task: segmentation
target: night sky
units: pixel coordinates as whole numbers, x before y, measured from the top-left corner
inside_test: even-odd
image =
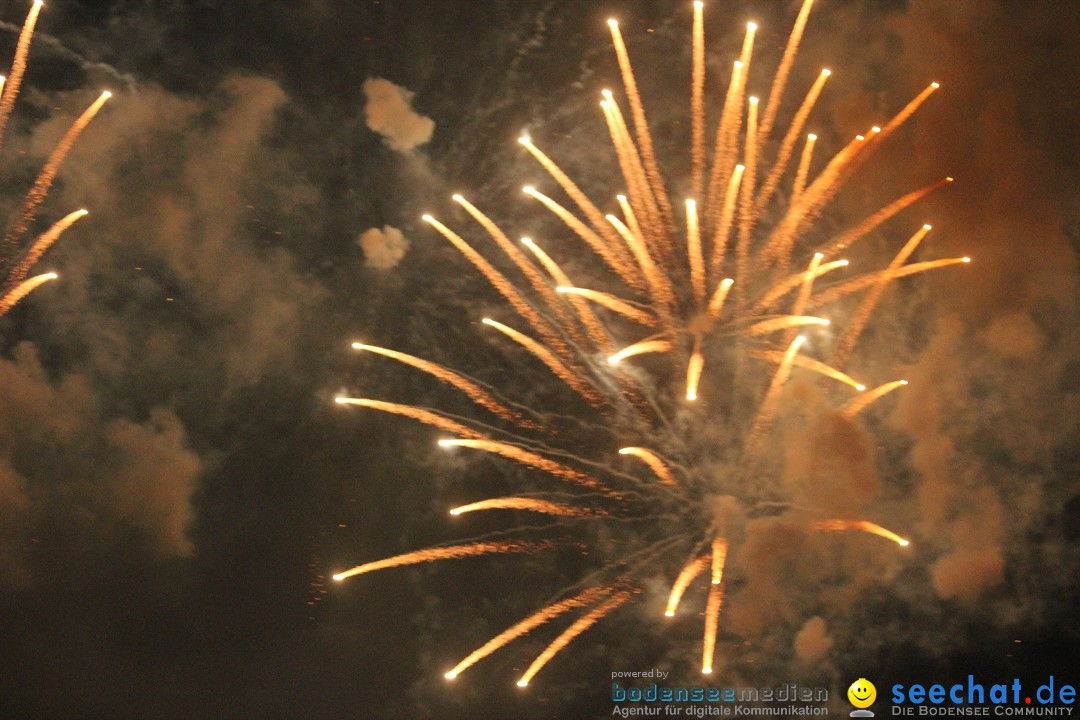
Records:
[[[620,17],[654,129],[658,154],[677,191],[685,192],[690,3],[640,0],[158,0],[49,0],[41,14],[23,87],[0,152],[0,217],[10,218],[61,133],[104,88],[115,93],[67,159],[34,227],[40,230],[80,206],[91,211],[37,265],[61,274],[0,319],[0,718],[584,718],[610,715],[610,672],[665,667],[681,683],[699,681],[700,629],[693,617],[670,630],[650,612],[678,568],[658,568],[641,600],[588,631],[523,693],[513,683],[553,633],[523,639],[448,684],[441,675],[461,658],[595,567],[609,549],[634,545],[632,523],[600,536],[599,558],[567,548],[525,557],[498,556],[392,570],[334,584],[328,575],[359,563],[507,527],[499,518],[450,519],[447,507],[500,493],[529,474],[495,460],[439,450],[434,430],[388,415],[334,405],[337,394],[363,395],[477,416],[463,397],[406,367],[348,349],[355,339],[409,352],[467,371],[522,401],[570,414],[580,411],[538,368],[478,329],[481,316],[509,317],[500,298],[447,242],[419,220],[424,211],[469,228],[450,193],[464,192],[510,232],[550,241],[575,277],[590,278],[590,262],[519,190],[526,181],[552,184],[514,141],[524,129],[606,208],[617,169],[597,104],[601,87],[621,88],[605,19]],[[934,682],[965,676],[1080,679],[1080,284],[1080,94],[1080,3],[1051,0],[817,0],[780,119],[825,65],[836,73],[810,124],[831,155],[852,135],[891,116],[933,79],[943,87],[856,177],[821,221],[827,230],[843,229],[904,192],[950,174],[958,180],[867,240],[867,251],[888,260],[914,224],[934,223],[925,259],[971,254],[972,266],[921,277],[887,297],[858,367],[867,377],[908,377],[912,387],[875,407],[855,441],[887,525],[906,529],[915,547],[901,558],[873,538],[816,546],[802,559],[785,526],[766,517],[734,562],[740,569],[718,647],[717,682],[765,686],[795,681],[843,691],[854,678]],[[750,84],[765,94],[799,2],[716,0],[706,5],[711,123],[749,18],[761,25]],[[785,479],[812,465],[826,495],[854,491],[832,475],[848,465],[799,454],[798,427],[784,426],[795,450],[779,465]],[[0,57],[7,65],[29,3],[6,1],[0,11]]]

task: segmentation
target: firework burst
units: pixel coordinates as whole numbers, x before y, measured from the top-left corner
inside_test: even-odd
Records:
[[[338,402],[402,414],[458,437],[437,440],[448,451],[483,451],[550,475],[563,490],[477,500],[449,511],[455,515],[483,510],[541,513],[556,517],[552,527],[569,528],[631,520],[648,529],[625,546],[596,548],[607,564],[548,604],[483,645],[445,674],[449,680],[504,645],[567,613],[579,614],[530,665],[517,684],[523,686],[573,639],[641,593],[646,582],[660,576],[672,584],[664,614],[672,618],[699,576],[707,576],[700,671],[711,674],[725,593],[729,549],[746,519],[779,507],[809,532],[863,532],[907,546],[910,541],[864,517],[832,517],[822,509],[796,507],[777,479],[777,422],[783,413],[786,386],[793,373],[803,373],[835,401],[837,421],[846,422],[906,382],[892,379],[870,390],[845,369],[885,292],[896,279],[969,260],[965,258],[908,262],[931,226],[919,227],[890,263],[838,281],[852,266],[841,255],[887,220],[952,178],[911,191],[835,237],[822,237],[815,223],[846,182],[939,86],[933,82],[887,122],[853,138],[824,162],[813,155],[820,144],[804,127],[832,72],[824,68],[810,85],[786,129],[771,140],[813,0],[804,0],[764,103],[749,95],[748,80],[757,26],[750,22],[720,105],[712,148],[708,147],[704,6],[693,3],[689,162],[689,199],[673,199],[660,166],[628,50],[615,19],[608,22],[626,97],[604,90],[600,103],[620,172],[606,213],[528,136],[518,141],[550,176],[554,189],[525,188],[596,261],[590,288],[574,283],[541,244],[526,237],[518,247],[484,212],[458,194],[453,198],[503,252],[528,285],[520,285],[491,262],[462,235],[428,214],[422,219],[459,250],[510,304],[505,322],[484,318],[499,342],[526,353],[580,400],[574,426],[504,399],[477,380],[403,353],[358,343],[354,348],[397,360],[458,389],[488,414],[471,420],[428,409],[363,398],[338,398]],[[492,553],[536,552],[552,546],[513,539],[476,538],[473,542],[417,551],[338,572],[336,580],[385,567]],[[595,435],[575,445],[574,427],[594,429],[611,444],[597,456]]]
[[[53,150],[31,188],[23,198],[0,244],[0,318],[10,311],[17,303],[43,284],[58,277],[56,273],[49,272],[30,277],[30,272],[45,253],[73,224],[89,213],[83,208],[68,214],[35,238],[27,237],[39,209],[45,199],[61,165],[83,131],[112,94],[106,90],[78,117]],[[6,77],[0,77],[0,148],[3,143],[6,128],[20,91],[35,27],[43,4],[43,0],[35,0],[26,18],[18,39],[14,58],[10,72]]]

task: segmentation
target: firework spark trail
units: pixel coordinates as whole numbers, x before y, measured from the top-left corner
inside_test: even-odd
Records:
[[[794,365],[833,379],[843,383],[861,392],[866,389],[865,385],[860,383],[841,371],[822,362],[802,355],[797,355],[793,361]],[[783,361],[785,352],[776,350],[750,350],[751,356],[771,362],[778,363]]]
[[[0,318],[5,315],[21,300],[41,285],[58,277],[57,273],[47,273],[38,275],[24,281],[15,287],[0,298]]]
[[[505,553],[532,553],[551,547],[552,543],[546,541],[534,542],[506,541],[508,542],[478,542],[469,544],[425,549],[407,553],[360,565],[332,576],[335,581],[341,581],[351,577],[379,570],[408,565],[451,559],[458,559],[488,554]]]
[[[581,210],[597,232],[613,247],[619,247],[619,239],[604,220],[604,216],[595,205],[565,173],[545,154],[526,137],[520,137],[518,141],[545,169]]]
[[[811,133],[807,137],[793,183],[792,192],[790,200],[791,205],[797,203],[805,189],[814,148],[817,139],[816,135]]]
[[[912,116],[919,107],[932,93],[940,87],[939,83],[934,82],[929,85],[912,100],[895,116],[882,128],[875,141],[877,144],[883,141],[901,125]]]
[[[714,143],[714,157],[710,174],[706,207],[706,216],[710,224],[715,226],[720,212],[720,198],[728,193],[732,169],[728,167],[728,138],[731,133],[731,126],[735,123],[741,124],[741,116],[743,72],[743,63],[735,60]],[[737,157],[737,149],[733,157]]]
[[[576,295],[569,293],[570,303],[576,312],[580,321],[585,328],[594,345],[606,354],[611,351],[611,343],[604,328],[586,302]],[[556,263],[552,260],[548,254],[529,238],[523,237],[521,241],[534,255],[557,284],[556,292],[564,292],[557,288],[573,286],[571,281]]]
[[[2,144],[7,124],[15,104],[26,67],[28,54],[35,26],[44,0],[35,0],[26,18],[18,39],[12,67],[4,83],[0,97],[0,146]]]
[[[745,138],[745,171],[741,182],[739,208],[739,225],[736,249],[736,263],[735,288],[739,305],[743,306],[743,295],[750,271],[750,249],[751,235],[754,225],[753,194],[757,163],[757,128],[758,98],[749,97],[747,128]]]
[[[377,346],[355,342],[350,345],[353,349],[372,353],[393,359],[422,371],[463,392],[470,400],[501,418],[524,427],[537,428],[536,424],[523,418],[520,414],[500,403],[493,395],[476,383],[456,372],[435,363],[408,354]]]
[[[714,320],[719,318],[727,296],[734,282],[732,278],[725,278],[718,286],[713,296],[710,300],[708,310],[710,317]]]
[[[590,588],[575,596],[552,604],[545,607],[504,631],[490,640],[465,658],[443,677],[452,681],[462,672],[477,662],[503,647],[514,640],[527,634],[537,627],[572,609],[591,605],[612,591],[610,587],[601,586]]]
[[[726,561],[728,549],[728,544],[725,538],[715,537],[712,542],[711,557],[711,585],[717,585],[722,582],[724,569]]]
[[[661,311],[662,315],[669,319],[676,304],[676,300],[669,280],[657,267],[642,239],[634,235],[623,222],[613,215],[607,215],[606,218],[624,240],[638,262],[655,303]]]
[[[677,487],[678,483],[673,473],[664,460],[654,452],[646,448],[640,447],[624,447],[617,452],[621,455],[626,455],[635,457],[643,461],[658,478],[660,482],[671,487]]]
[[[738,164],[734,169],[726,189],[723,203],[712,241],[712,254],[710,271],[714,276],[720,273],[724,262],[726,251],[732,228],[741,183],[745,170],[745,165]]]
[[[752,324],[744,331],[745,335],[753,337],[785,329],[810,325],[828,326],[830,321],[822,318],[810,316],[798,316],[787,315],[766,320]]]
[[[483,318],[482,323],[495,329],[528,350],[551,370],[554,374],[591,405],[598,406],[605,404],[604,398],[576,371],[563,362],[549,349],[534,339],[490,318]]]
[[[653,353],[666,353],[673,349],[673,344],[668,340],[646,340],[631,345],[608,357],[607,361],[611,365],[618,365],[621,361],[634,356]]]
[[[35,240],[23,256],[9,272],[0,293],[2,295],[14,289],[14,286],[22,282],[26,277],[31,269],[48,249],[57,241],[64,232],[80,219],[89,213],[83,209],[69,214],[57,222]]]
[[[811,87],[783,139],[772,169],[764,182],[756,200],[756,211],[759,215],[774,193],[782,176],[786,171],[796,142],[831,72],[827,69],[823,69]],[[795,185],[798,189],[798,193],[793,193],[791,201],[793,204],[804,187],[809,165],[809,154],[812,150],[815,135],[810,135],[809,150],[805,149],[800,164]],[[766,131],[761,131],[761,137],[767,137]],[[801,173],[802,180],[797,179]]]
[[[439,446],[446,448],[453,447],[462,447],[489,452],[562,478],[580,486],[614,495],[613,491],[586,473],[549,459],[538,454],[512,444],[484,439],[443,439],[438,441]]]
[[[359,406],[407,417],[417,420],[422,423],[465,437],[477,439],[486,439],[486,435],[476,430],[433,411],[413,406],[388,402],[365,398],[338,397],[334,399],[337,404]]]
[[[688,362],[686,377],[686,387],[685,398],[689,401],[696,401],[698,397],[697,393],[701,375],[704,367],[704,356],[702,350],[700,336],[695,337],[693,349]]]
[[[909,546],[909,541],[881,526],[868,521],[841,519],[829,519],[816,522],[812,525],[812,530],[823,531],[846,531],[855,530],[870,533],[884,538],[904,547]]]
[[[629,590],[620,591],[591,610],[573,623],[548,646],[534,661],[527,669],[516,684],[521,687],[527,686],[533,677],[559,652],[563,649],[579,635],[605,616],[640,592],[637,588]]]
[[[827,257],[845,249],[909,206],[936,190],[952,182],[954,178],[948,177],[940,181],[930,184],[908,193],[882,208],[840,235],[824,244],[819,252]]]
[[[662,250],[649,243],[646,237],[647,233],[643,230],[631,205],[627,200],[626,196],[619,194],[616,199],[624,215],[626,225],[632,237],[649,253],[655,253],[658,257],[662,252]]]
[[[665,611],[665,616],[670,617],[674,616],[683,595],[690,584],[710,563],[710,555],[702,555],[690,561],[682,568],[671,589]]]
[[[38,208],[48,192],[63,161],[85,128],[104,104],[111,96],[111,92],[105,91],[89,106],[64,135],[48,159],[33,186],[24,199],[15,220],[4,239],[4,247],[7,251],[16,246],[34,218]]]
[[[659,172],[654,152],[653,145],[640,95],[637,86],[629,56],[622,38],[617,21],[609,20],[609,25],[625,89],[630,106],[636,135],[652,196],[658,203],[662,214],[661,218],[667,226],[672,226],[672,212],[663,180]]]
[[[775,74],[766,105],[760,129],[761,136],[766,139],[771,132],[779,109],[788,78],[800,45],[814,0],[804,0],[790,34],[781,61]],[[792,124],[794,126],[798,121],[798,114]]]
[[[687,248],[691,282],[695,303],[700,306],[704,302],[706,291],[706,279],[704,258],[703,254],[696,201],[690,199],[686,201],[687,225]]]
[[[960,257],[920,262],[905,266],[890,273],[883,271],[875,271],[836,285],[811,298],[809,305],[812,308],[830,303],[844,296],[873,285],[884,275],[889,275],[891,279],[897,279],[916,274],[953,265],[970,263],[971,259],[967,257]]]
[[[655,317],[648,312],[632,305],[608,293],[582,288],[574,287],[558,286],[555,291],[561,294],[576,295],[588,299],[616,313],[641,324],[648,326],[655,326],[657,321]]]
[[[558,354],[564,357],[571,357],[571,352],[548,321],[541,316],[504,275],[495,268],[459,235],[430,215],[425,215],[421,218],[433,227],[448,240],[482,273],[492,286],[502,294],[518,314],[529,323]]]
[[[665,234],[660,209],[650,189],[647,174],[637,147],[630,135],[620,108],[610,91],[605,89],[602,93],[605,99],[601,104],[621,169],[631,200],[646,225],[649,237],[655,239]],[[670,246],[660,249],[670,251]]]
[[[724,586],[721,582],[710,586],[705,615],[705,627],[703,644],[702,667],[702,674],[711,674],[713,669],[713,661],[719,616],[724,597]]]
[[[789,376],[794,359],[806,338],[799,335],[790,345],[776,371],[763,400],[747,441],[748,449],[756,450],[770,426],[777,410],[780,394]]]
[[[866,391],[858,396],[840,410],[840,415],[846,419],[850,420],[863,410],[882,397],[893,391],[908,384],[907,380],[897,380],[899,381],[889,382],[871,390]]]
[[[833,365],[843,367],[851,356],[860,335],[865,328],[893,277],[893,273],[903,265],[915,250],[921,241],[932,228],[927,223],[915,232],[882,273],[860,304],[849,323],[847,330],[837,346],[833,359]]]
[[[635,289],[644,290],[645,285],[634,271],[632,261],[628,254],[624,256],[625,252],[617,237],[614,245],[607,242],[564,207],[531,186],[524,186],[523,193],[541,202],[594,250],[621,279]]]
[[[760,314],[771,308],[778,300],[791,291],[806,282],[807,278],[805,272],[793,274],[775,284],[767,291],[749,308],[748,315],[755,315]],[[838,260],[818,266],[811,281],[833,270],[849,266],[849,260]]]
[[[531,511],[549,515],[569,517],[584,517],[607,514],[601,510],[591,510],[586,508],[528,497],[502,497],[488,499],[456,507],[448,511],[452,515],[458,515],[492,509],[510,509]]]
[[[565,328],[574,340],[580,344],[585,344],[585,339],[565,305],[559,299],[541,274],[522,252],[490,218],[460,194],[455,194],[451,198],[464,208],[485,230],[527,279],[532,287],[554,314],[560,327]]]
[[[694,11],[692,35],[692,72],[691,95],[692,141],[691,155],[692,159],[692,197],[700,200],[703,187],[703,179],[705,163],[705,123],[704,92],[706,71],[703,11],[703,3],[699,0],[694,3]]]

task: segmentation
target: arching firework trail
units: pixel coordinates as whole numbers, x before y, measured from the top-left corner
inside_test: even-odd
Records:
[[[495,243],[504,272],[478,248],[481,244],[427,214],[423,219],[457,248],[510,305],[500,320],[485,317],[482,324],[502,336],[494,339],[548,373],[539,388],[559,397],[558,414],[548,415],[502,399],[466,376],[407,354],[361,344],[353,346],[409,364],[460,391],[482,410],[477,421],[381,400],[338,398],[338,402],[407,416],[457,437],[434,437],[442,447],[478,450],[551,477],[522,494],[496,497],[449,509],[456,516],[480,510],[542,514],[569,537],[595,540],[592,556],[602,558],[592,575],[486,643],[445,673],[450,680],[509,642],[565,615],[574,616],[519,680],[521,686],[577,636],[639,595],[646,583],[662,577],[671,587],[666,606],[649,609],[673,618],[682,602],[703,610],[701,672],[712,673],[730,578],[741,573],[738,551],[748,517],[778,515],[810,532],[860,531],[907,546],[910,541],[865,518],[835,518],[826,508],[796,507],[777,471],[784,455],[775,428],[784,421],[789,377],[798,376],[834,402],[833,421],[846,423],[906,382],[886,379],[868,391],[856,344],[886,292],[903,277],[970,261],[961,257],[908,263],[931,228],[922,225],[885,264],[837,257],[902,210],[949,182],[950,178],[912,190],[831,239],[814,225],[848,180],[939,86],[934,82],[895,115],[819,160],[825,142],[804,131],[831,71],[823,68],[804,92],[786,128],[777,122],[813,1],[804,0],[762,107],[749,86],[757,26],[750,22],[722,99],[706,97],[705,4],[693,2],[688,101],[688,179],[663,177],[664,148],[654,144],[629,48],[615,20],[608,21],[625,99],[604,89],[600,104],[618,169],[605,202],[596,202],[529,136],[518,142],[551,178],[548,188],[527,185],[524,193],[550,211],[579,255],[587,255],[597,271],[573,283],[541,241],[522,239],[535,264],[480,207],[457,194],[453,198]],[[417,551],[337,573],[336,580],[385,567],[482,554],[544,549],[501,534],[497,542],[480,535],[463,545]],[[595,528],[615,527],[648,529],[621,531],[618,547]],[[674,198],[670,187],[687,187],[692,197]]]
[[[28,274],[43,255],[73,224],[88,214],[85,209],[70,213],[33,240],[27,240],[27,235],[64,159],[71,150],[85,128],[112,94],[106,90],[77,119],[61,139],[49,157],[30,190],[23,199],[0,244],[0,316],[4,315],[32,291],[44,283],[57,277],[56,273],[46,273],[27,279]],[[7,78],[0,78],[0,148],[3,143],[5,130],[19,94],[36,23],[43,5],[43,0],[34,0],[19,36],[12,66]]]

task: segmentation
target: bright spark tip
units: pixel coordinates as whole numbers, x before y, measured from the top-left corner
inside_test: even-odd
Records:
[[[617,20],[613,18],[608,18],[607,23],[610,27],[614,28],[618,26],[618,22]]]
[[[881,128],[878,126],[873,126],[871,129],[872,132],[877,133],[881,132]]]
[[[745,166],[741,164],[737,164],[736,166],[736,170],[741,172],[745,170]]]
[[[449,510],[449,514],[456,516],[457,515],[461,514],[461,513],[460,509],[456,508]]]
[[[711,674],[712,672],[712,668],[703,668],[702,671],[703,674]]]
[[[897,543],[902,547],[906,547],[910,545],[910,542],[906,540],[901,540]]]
[[[855,386],[857,390],[857,391],[862,392],[866,390],[866,386],[861,384],[859,384]]]
[[[520,144],[525,145],[529,145],[531,141],[528,137],[524,136],[519,136],[518,140],[516,141]]]
[[[845,259],[838,261],[843,264],[841,265],[843,266],[848,266],[850,263],[850,261]]]
[[[812,141],[816,141],[817,137],[817,135],[812,133],[807,136],[808,140]]]
[[[112,97],[113,93],[111,91],[107,90],[102,93],[102,97],[107,99]]]
[[[954,181],[954,178],[950,176],[945,178],[945,181],[950,183]]]
[[[821,74],[827,77],[831,75],[832,73],[830,69],[824,68],[826,69],[822,69]]]
[[[673,617],[675,613],[671,611],[667,611],[664,613],[666,617]]]
[[[452,200],[453,200],[460,203],[464,201],[464,197],[459,194],[456,194],[452,195]]]
[[[940,85],[938,82],[934,82],[930,84],[932,88],[937,89],[941,86]]]
[[[929,224],[925,224],[921,227],[923,227],[923,229],[928,231],[932,229],[932,226]]]
[[[621,202],[625,202],[627,198],[626,197],[625,195],[620,194],[616,196],[616,199]]]
[[[696,0],[693,4],[695,8],[699,9],[703,9],[704,3],[700,0]]]
[[[87,215],[89,211],[86,209],[81,209],[78,211],[80,215]]]
[[[523,192],[530,195],[534,194],[536,191],[534,187],[532,186],[527,186],[529,185],[523,187]]]
[[[332,580],[339,582],[345,578],[342,574],[336,574],[332,576]]]
[[[907,380],[901,380],[900,383],[905,386],[909,384]]]
[[[758,104],[759,100],[756,96],[751,96],[749,99],[749,103],[754,105]]]
[[[522,687],[526,687],[528,684],[528,682],[524,680],[521,680],[517,682],[517,686]]]
[[[424,214],[426,215],[422,215],[422,220],[429,223],[433,222],[434,220],[433,216],[432,216],[428,214]]]
[[[970,263],[971,262],[971,258],[969,257],[963,257],[962,260],[962,262],[966,263]]]
[[[697,395],[692,393],[688,393],[685,398],[689,401],[696,401],[697,399]]]
[[[453,440],[445,439],[441,439],[436,442],[441,447],[449,447],[453,446],[454,442]]]
[[[456,678],[457,676],[456,674],[452,672],[447,672],[449,673],[444,674],[444,678],[448,680],[452,680]]]
[[[44,277],[48,279],[56,279],[58,278],[58,274],[54,272],[50,272],[52,273],[48,273],[43,276]]]
[[[601,93],[607,100],[611,100],[613,99],[613,95],[610,89],[606,89],[602,89]]]
[[[860,134],[861,135],[857,135],[856,138],[859,141],[864,141],[865,139],[865,137],[864,136]]]
[[[747,27],[748,31],[755,31],[758,27],[756,23],[751,21],[747,23]]]
[[[823,258],[824,257],[823,253],[817,252],[818,253],[814,253],[814,257],[818,259],[819,260]]]

